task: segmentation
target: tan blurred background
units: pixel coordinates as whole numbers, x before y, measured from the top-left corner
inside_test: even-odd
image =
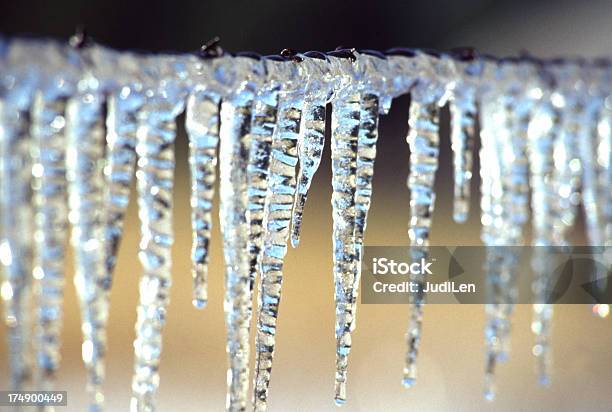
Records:
[[[433,305],[426,308],[417,385],[408,391],[401,386],[408,308],[402,305],[360,305],[350,361],[348,399],[344,411],[538,411],[612,411],[612,331],[608,320],[595,319],[585,305],[556,307],[553,334],[554,367],[551,388],[537,386],[531,349],[530,306],[516,307],[510,360],[498,372],[499,396],[493,404],[483,400],[484,341],[482,305]],[[365,6],[365,12],[383,7],[367,23],[361,20],[330,33],[337,20],[323,19],[321,25],[327,39],[299,28],[309,28],[312,20],[278,23],[298,46],[333,49],[339,42],[380,48],[398,44],[445,47],[469,44],[502,55],[526,48],[538,55],[574,54],[589,55],[612,55],[609,24],[612,19],[612,4],[608,1],[578,2],[492,2],[476,0],[465,3],[465,13],[458,2],[436,2],[430,6],[414,5],[415,14],[410,14],[411,6],[394,2]],[[298,250],[290,250],[286,259],[284,288],[277,337],[277,350],[270,391],[269,411],[336,411],[333,401],[334,345],[333,281],[331,264],[330,151],[327,147],[306,208],[302,241]],[[191,306],[189,183],[186,162],[186,139],[182,131],[178,138],[175,201],[174,281],[165,332],[158,403],[160,411],[215,411],[224,409],[226,372],[222,253],[216,209],[210,268],[210,299],[208,308],[200,312]],[[132,28],[131,37],[122,44],[111,30],[122,22],[132,25],[139,15],[135,11],[126,17],[97,3],[92,11],[67,1],[62,29],[47,20],[54,13],[42,6],[13,24],[10,17],[22,15],[7,4],[0,29],[9,32],[29,31],[66,36],[80,17],[111,45],[146,48],[146,33],[159,33],[148,38],[159,50],[169,43],[196,47],[200,40],[221,32],[229,49],[250,48],[275,52],[279,35],[270,24],[263,32],[255,24],[239,25],[254,6],[263,25],[286,14],[296,19],[296,9],[311,17],[317,14],[304,2],[287,3],[287,10],[269,5],[270,16],[251,4],[239,2],[235,16],[226,15],[232,7],[204,1],[173,16],[153,7],[153,22]],[[408,193],[405,184],[408,168],[408,150],[405,142],[408,99],[404,97],[395,102],[391,114],[382,119],[373,200],[366,238],[366,245],[403,245],[407,243]],[[138,279],[141,271],[137,256],[139,230],[135,201],[131,202],[116,272],[111,305],[106,393],[108,411],[126,410],[129,406]],[[73,284],[70,259],[66,295],[63,358],[56,388],[68,391],[69,411],[85,410],[84,371],[80,357],[79,317]],[[451,219],[451,178],[449,145],[446,125],[442,133],[441,167],[437,177],[438,194],[432,243],[440,245],[479,244],[479,216],[473,212],[467,225],[455,225]],[[183,33],[178,26],[199,27],[197,18],[187,16],[189,10],[211,23],[215,16],[225,16],[225,26],[214,25],[215,32]],[[0,331],[0,390],[9,384],[4,327]],[[328,6],[334,19],[342,16],[343,6]],[[437,31],[425,24],[436,20],[443,21]],[[582,232],[576,231],[574,240],[583,241]],[[425,31],[419,35],[414,26]]]

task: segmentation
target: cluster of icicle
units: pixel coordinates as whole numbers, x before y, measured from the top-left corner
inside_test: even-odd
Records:
[[[333,250],[336,314],[335,403],[345,403],[348,359],[355,325],[363,241],[371,196],[379,114],[387,114],[393,98],[410,92],[409,133],[410,244],[416,259],[427,253],[435,199],[434,180],[438,164],[440,107],[450,104],[454,166],[454,220],[464,222],[468,215],[476,123],[480,122],[481,204],[482,238],[486,245],[521,245],[531,209],[535,245],[565,245],[581,200],[586,211],[589,243],[608,246],[612,238],[610,144],[610,65],[600,61],[538,61],[530,58],[497,60],[468,53],[442,54],[401,48],[380,52],[347,50],[262,57],[249,53],[227,54],[211,46],[199,53],[180,55],[150,55],[114,51],[95,44],[64,45],[53,41],[14,39],[0,41],[0,161],[2,224],[0,256],[5,270],[1,289],[8,334],[12,388],[21,390],[32,377],[36,389],[51,389],[59,362],[66,237],[74,248],[75,282],[82,315],[83,353],[91,411],[102,410],[109,295],[132,180],[136,176],[141,234],[139,258],[143,268],[137,317],[131,411],[154,411],[164,326],[171,285],[172,203],[176,117],[184,111],[188,136],[193,234],[193,305],[206,307],[212,201],[219,162],[220,218],[225,264],[225,310],[227,331],[228,377],[227,411],[246,411],[249,403],[250,320],[257,319],[252,405],[258,411],[266,410],[287,244],[297,247],[308,190],[321,159],[326,131],[326,106],[331,103]],[[490,284],[500,302],[486,305],[486,397],[493,397],[493,374],[497,363],[508,356],[514,259],[508,255],[496,256],[494,247],[487,259]],[[425,297],[417,292],[411,307],[403,383],[414,385]],[[551,305],[539,304],[534,307],[535,352],[542,382],[548,380]],[[545,294],[545,278],[536,279],[535,290]],[[255,315],[252,301],[255,284],[259,291]]]

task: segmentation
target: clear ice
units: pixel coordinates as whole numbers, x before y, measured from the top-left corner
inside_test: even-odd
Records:
[[[410,242],[410,252],[413,262],[427,257],[435,200],[434,184],[436,172],[438,168],[439,144],[439,109],[447,102],[451,85],[449,81],[450,61],[445,58],[439,58],[419,52],[414,58],[418,71],[423,77],[417,81],[412,91],[409,113],[409,132],[406,140],[410,149],[410,171],[407,184],[410,192],[410,220],[408,233]],[[408,329],[406,335],[407,349],[403,374],[403,383],[407,388],[415,385],[417,374],[417,358],[421,337],[425,296],[423,289],[425,280],[423,275],[411,275],[411,279],[418,287],[418,291],[413,294]]]
[[[31,182],[32,160],[30,154],[32,143],[30,128],[30,112],[36,79],[36,74],[28,64],[29,50],[25,44],[15,41],[9,47],[5,44],[0,45],[0,49],[5,55],[11,70],[3,70],[0,76],[0,182],[0,206],[2,213],[0,224],[0,262],[3,267],[0,289],[0,296],[4,304],[4,320],[7,327],[7,335],[10,375],[10,390],[24,390],[27,382],[31,377],[33,364],[31,340],[32,318],[31,312],[33,255],[33,215]],[[6,213],[12,209],[16,213]]]
[[[33,288],[37,309],[37,319],[34,334],[34,344],[37,362],[35,385],[39,390],[53,390],[56,373],[59,367],[65,278],[65,257],[68,234],[68,217],[66,169],[66,119],[65,114],[67,98],[73,93],[71,76],[75,73],[67,63],[69,52],[58,44],[53,47],[44,47],[40,44],[38,57],[41,68],[39,88],[35,94],[31,115],[32,155],[32,180],[34,215],[34,247]]]
[[[220,106],[222,97],[227,93],[228,81],[224,72],[224,67],[227,63],[227,59],[223,58],[210,59],[204,58],[196,62],[194,75],[196,84],[187,101],[185,125],[189,140],[189,162],[191,173],[191,198],[193,239],[191,255],[192,259],[193,295],[192,303],[197,308],[201,309],[205,307],[208,301],[208,274],[209,252],[212,224],[212,217],[211,213],[216,179],[217,155],[219,140]]]
[[[52,389],[60,357],[66,243],[69,231],[75,259],[75,284],[82,314],[82,355],[86,368],[90,410],[102,410],[106,335],[111,285],[132,183],[136,176],[141,236],[139,258],[144,268],[139,287],[131,411],[154,411],[159,378],[162,337],[171,286],[172,204],[176,118],[185,109],[191,179],[193,305],[202,309],[208,301],[207,282],[216,166],[219,161],[220,216],[225,266],[224,308],[227,331],[227,411],[245,411],[249,406],[249,382],[253,382],[253,409],[266,411],[287,243],[298,246],[308,191],[321,161],[325,140],[327,103],[332,105],[331,133],[333,245],[336,356],[335,399],[338,406],[346,402],[348,359],[355,326],[363,244],[371,200],[379,115],[388,112],[393,97],[410,93],[409,131],[410,253],[413,260],[427,255],[436,195],[434,187],[439,151],[439,109],[449,102],[454,180],[453,219],[460,223],[468,220],[474,144],[480,137],[481,239],[487,247],[487,287],[492,299],[485,307],[485,398],[495,397],[494,376],[498,363],[508,358],[519,247],[526,242],[526,226],[531,218],[534,250],[533,352],[539,383],[550,384],[552,308],[547,265],[553,258],[550,247],[567,246],[582,203],[585,214],[588,245],[612,245],[611,95],[609,61],[538,60],[529,56],[499,60],[469,52],[442,53],[396,48],[385,53],[343,49],[328,53],[310,52],[262,58],[253,54],[143,55],[88,44],[72,47],[49,41],[0,38],[0,262],[3,268],[0,289],[7,331],[11,389],[25,389],[33,376],[36,389]],[[403,384],[414,385],[425,303],[422,274],[410,278],[422,287],[411,303]],[[255,370],[250,377],[250,324],[253,319],[253,289],[258,282]],[[592,308],[600,317],[608,316],[609,306],[602,304]]]
[[[454,69],[456,78],[449,103],[451,122],[450,136],[453,155],[454,179],[454,190],[453,217],[456,222],[465,223],[468,217],[470,202],[473,156],[473,147],[476,136],[477,110],[476,104],[477,98],[478,79],[482,71],[482,61],[468,57],[463,59],[459,58],[454,62]]]
[[[71,244],[75,252],[75,271],[74,284],[80,302],[83,334],[82,357],[87,369],[87,387],[90,397],[90,411],[101,410],[104,399],[102,388],[104,377],[104,359],[106,351],[106,326],[108,319],[108,302],[104,239],[106,216],[104,165],[100,160],[104,158],[104,98],[99,89],[99,81],[90,74],[83,78],[75,95],[68,100],[66,108],[66,132],[67,146],[66,161],[68,188],[69,220],[72,226]]]
[[[297,178],[297,186],[292,215],[291,241],[292,247],[296,248],[299,244],[304,210],[310,186],[321,161],[325,140],[326,112],[326,105],[333,92],[331,84],[333,76],[329,69],[329,63],[324,55],[316,54],[302,55],[303,61],[300,62],[306,78],[304,103],[297,145],[299,163]]]
[[[141,224],[141,236],[139,257],[143,270],[139,285],[140,296],[137,310],[136,337],[134,344],[134,373],[132,381],[132,396],[130,410],[135,411],[155,411],[155,394],[159,384],[159,366],[162,348],[162,330],[165,323],[170,289],[172,283],[171,268],[171,249],[173,242],[172,218],[174,167],[174,142],[176,135],[176,118],[184,109],[186,89],[183,83],[186,72],[185,62],[178,56],[164,56],[159,58],[142,58],[145,66],[145,102],[138,114],[138,123],[136,152],[138,157],[136,174],[138,195],[138,213]]]
[[[245,411],[248,403],[249,371],[249,358],[250,354],[249,335],[252,306],[252,284],[250,274],[248,247],[250,231],[247,220],[247,215],[249,196],[248,190],[247,167],[249,160],[249,154],[253,99],[263,73],[263,66],[256,60],[246,56],[235,59],[234,64],[238,75],[242,76],[234,92],[222,101],[219,156],[220,170],[220,219],[226,269],[225,274],[225,295],[224,306],[227,334],[227,350],[229,365],[227,376],[228,391],[226,401],[226,409],[230,411]]]
[[[332,182],[333,254],[333,265],[334,269],[336,317],[335,327],[336,349],[335,401],[338,405],[346,402],[346,384],[348,364],[348,357],[351,347],[351,333],[354,327],[353,325],[356,296],[354,286],[357,273],[355,246],[355,203],[357,154],[361,109],[361,94],[358,88],[352,85],[352,60],[341,57],[329,57],[333,70],[340,74],[332,105],[332,132],[331,136]]]
[[[254,380],[254,411],[265,411],[267,407],[268,390],[274,355],[277,318],[281,299],[284,260],[287,250],[287,243],[290,235],[291,213],[296,190],[297,145],[304,97],[301,66],[282,61],[267,60],[266,64],[268,76],[277,75],[279,84],[283,85],[278,94],[277,124],[273,131],[269,156],[269,166],[267,191],[265,195],[262,220],[263,234],[260,265],[261,274],[259,279],[256,345]],[[252,213],[253,203],[249,204]]]

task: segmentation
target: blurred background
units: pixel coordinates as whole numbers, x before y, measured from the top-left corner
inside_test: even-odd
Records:
[[[339,46],[382,49],[398,45],[444,49],[468,45],[502,56],[526,50],[540,56],[572,55],[591,56],[612,56],[612,2],[604,0],[580,1],[509,0],[349,1],[153,1],[36,1],[3,1],[0,7],[0,32],[8,35],[29,34],[67,38],[83,23],[95,40],[119,49],[193,51],[211,37],[220,36],[222,46],[230,51],[252,50],[267,54],[279,52],[283,48],[329,50]],[[415,387],[407,391],[400,385],[409,307],[402,305],[361,305],[350,359],[348,399],[344,411],[402,410],[423,411],[608,411],[612,410],[612,332],[607,320],[595,319],[587,306],[556,307],[553,334],[554,367],[551,388],[538,387],[531,352],[533,338],[530,329],[531,306],[518,306],[515,312],[511,359],[498,370],[499,399],[492,403],[483,400],[484,340],[484,307],[477,305],[430,305],[426,309],[419,364],[419,379]],[[278,331],[277,353],[270,390],[269,411],[333,411],[334,337],[333,280],[331,266],[331,193],[329,151],[327,147],[306,208],[301,247],[288,253]],[[226,372],[222,254],[218,220],[215,216],[210,273],[210,299],[208,308],[200,312],[191,306],[189,186],[186,156],[187,148],[181,116],[178,121],[175,209],[174,282],[165,334],[158,399],[159,411],[215,411],[224,409]],[[409,98],[396,99],[390,114],[381,119],[378,159],[375,171],[374,194],[366,238],[366,245],[407,245],[408,193],[405,182],[408,171],[407,120]],[[140,268],[137,258],[139,230],[135,202],[131,203],[115,277],[110,318],[107,369],[107,410],[127,410],[129,403],[132,367],[132,350]],[[442,111],[441,164],[437,177],[437,202],[431,243],[441,245],[479,245],[478,197],[473,198],[473,209],[467,224],[457,225],[451,220],[451,165],[447,111]],[[81,338],[70,256],[68,255],[63,360],[56,388],[68,391],[69,411],[85,410],[84,371],[80,357]],[[0,390],[9,384],[4,326],[0,330]],[[585,242],[581,228],[574,233],[576,243]],[[479,178],[472,182],[476,193]]]

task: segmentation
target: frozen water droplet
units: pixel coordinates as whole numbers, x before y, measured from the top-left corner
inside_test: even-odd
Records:
[[[197,299],[197,298],[192,300],[192,304],[195,308],[200,309],[204,309],[207,305],[208,301],[204,299]]]
[[[404,377],[402,381],[402,385],[406,388],[410,388],[414,386],[416,382],[416,379],[408,377]]]

